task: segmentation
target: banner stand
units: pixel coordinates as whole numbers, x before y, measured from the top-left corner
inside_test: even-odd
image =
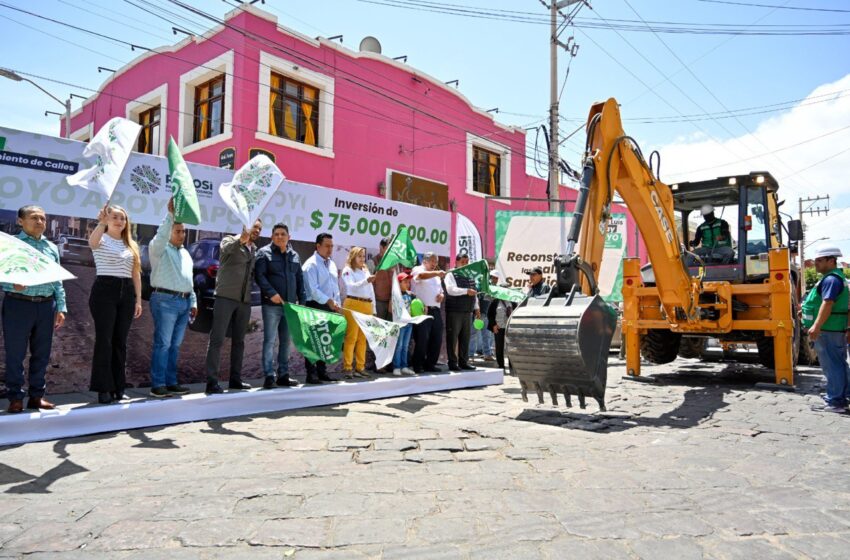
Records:
[[[28,413],[0,415],[0,446],[28,443],[158,426],[274,412],[458,389],[497,385],[503,383],[503,369],[478,369],[469,372],[386,378],[357,382],[342,382],[317,386],[305,385],[297,388],[266,390],[259,389],[209,396],[199,393],[159,400],[147,400],[114,405],[72,407],[59,405],[56,410]]]

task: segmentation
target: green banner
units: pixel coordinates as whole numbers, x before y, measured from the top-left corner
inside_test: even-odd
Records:
[[[461,267],[450,270],[456,277],[460,276],[468,278],[473,281],[477,291],[486,293],[489,286],[489,277],[490,271],[486,260],[480,260]]]
[[[340,360],[347,324],[345,317],[339,314],[287,303],[283,307],[292,341],[297,350],[307,359],[314,362],[321,361],[328,363],[334,363]]]
[[[383,270],[390,269],[399,264],[408,267],[414,267],[417,263],[417,254],[410,238],[410,234],[408,228],[402,228],[391,242],[376,270]]]
[[[167,152],[167,156],[171,181],[172,194],[174,202],[174,222],[194,225],[199,225],[201,220],[201,213],[197,195],[192,177],[180,151],[172,137],[170,137]]]

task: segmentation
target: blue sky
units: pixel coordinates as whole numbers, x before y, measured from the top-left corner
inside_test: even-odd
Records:
[[[567,29],[561,40],[573,33],[581,49],[572,63],[560,109],[565,116],[583,120],[592,101],[615,97],[622,103],[622,117],[666,117],[770,105],[807,97],[818,88],[819,95],[850,88],[842,79],[850,73],[850,36],[726,36],[683,34],[660,34],[667,47],[652,33]],[[344,44],[354,49],[365,35],[376,35],[388,56],[409,55],[408,64],[445,81],[460,79],[460,91],[481,108],[500,107],[499,121],[523,126],[543,121],[548,105],[548,26],[497,21],[398,8],[353,0],[269,1],[262,8],[278,16],[280,23],[310,35],[344,35]],[[846,180],[850,151],[817,163],[850,145],[850,129],[806,144],[806,150],[789,149],[764,157],[760,155],[850,124],[850,96],[829,102],[730,119],[667,123],[626,122],[626,131],[640,141],[645,152],[658,147],[663,153],[662,176],[667,169],[673,179],[696,178],[687,171],[718,165],[701,173],[705,177],[758,168],[771,170],[778,177],[789,199],[828,191],[837,207],[850,207],[850,186]],[[96,89],[107,75],[96,71],[98,66],[116,68],[137,54],[113,43],[0,7],[0,28],[3,38],[0,65]],[[580,17],[712,24],[759,25],[846,25],[850,31],[850,13],[751,7],[695,0],[595,0],[592,9],[583,8]],[[178,41],[171,31],[172,24],[145,13],[121,0],[3,0],[4,3],[150,47]],[[58,129],[55,117],[43,118],[44,110],[62,111],[59,105],[28,85],[0,79],[0,125],[56,134]],[[538,0],[439,0],[445,3],[547,14]],[[751,0],[755,3],[850,11],[849,2],[838,0]],[[133,0],[138,3],[170,10],[190,19],[182,25],[197,32],[212,25],[165,0]],[[232,7],[219,0],[194,0],[190,4],[220,17]],[[61,99],[73,92],[87,96],[92,92],[43,81],[39,82]],[[584,142],[580,132],[562,153],[571,163],[579,160],[575,146]],[[568,57],[562,51],[560,77],[564,76]],[[746,158],[745,162],[723,167],[719,165]],[[44,31],[77,45],[38,32]]]

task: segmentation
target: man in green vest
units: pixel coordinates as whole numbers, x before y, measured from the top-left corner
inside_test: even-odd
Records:
[[[732,243],[729,225],[725,220],[715,217],[713,204],[706,204],[701,207],[701,212],[704,222],[697,227],[694,239],[691,243],[693,247],[701,247],[705,249],[716,249],[722,247],[732,248]]]
[[[809,339],[814,342],[821,366],[827,381],[824,411],[846,413],[850,391],[850,367],[847,362],[848,302],[850,297],[845,276],[842,269],[838,267],[837,259],[843,255],[837,247],[824,246],[815,251],[815,270],[824,276],[808,294],[802,306],[802,319],[803,327],[807,328]]]

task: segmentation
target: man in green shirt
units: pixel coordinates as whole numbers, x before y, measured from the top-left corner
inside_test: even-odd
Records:
[[[727,247],[731,249],[732,245],[729,224],[724,220],[715,216],[713,204],[706,204],[701,207],[701,212],[704,222],[697,227],[696,233],[691,245],[694,247],[701,247],[705,249],[714,249],[722,247]]]

